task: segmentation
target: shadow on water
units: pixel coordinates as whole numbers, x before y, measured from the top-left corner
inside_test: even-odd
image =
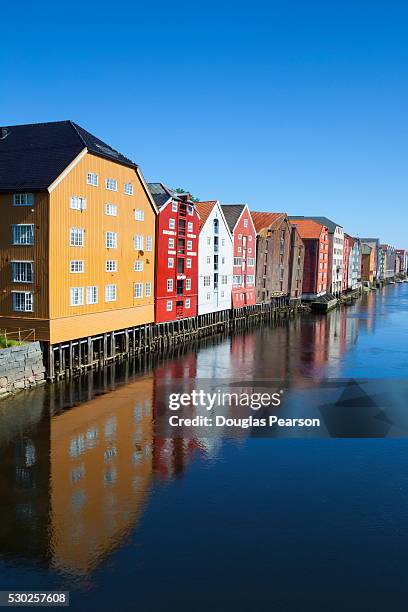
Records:
[[[309,452],[319,452],[321,442],[307,448],[301,440],[298,447],[246,440],[230,441],[162,438],[155,433],[154,412],[159,380],[184,379],[194,384],[194,379],[233,378],[276,378],[292,385],[314,384],[328,376],[365,375],[360,365],[372,361],[385,341],[390,350],[387,368],[398,367],[402,358],[393,327],[398,320],[400,344],[406,341],[406,321],[408,314],[408,289],[406,285],[369,294],[351,307],[339,309],[326,316],[303,316],[274,328],[262,327],[232,336],[200,341],[161,358],[153,356],[121,362],[75,379],[23,393],[0,403],[0,480],[1,502],[0,541],[0,577],[3,588],[64,588],[77,590],[76,609],[108,609],[115,603],[107,591],[107,583],[122,590],[122,610],[128,600],[136,600],[129,579],[137,582],[143,610],[158,609],[167,602],[176,607],[175,590],[165,581],[169,565],[189,575],[192,582],[186,592],[197,593],[205,583],[208,594],[221,596],[222,609],[230,609],[226,585],[206,583],[205,573],[217,555],[221,564],[231,562],[231,555],[254,554],[246,534],[236,532],[232,540],[229,522],[234,515],[242,517],[242,528],[249,528],[243,513],[251,513],[249,493],[260,520],[295,520],[294,495],[288,476],[289,465],[296,457],[297,469],[312,479],[316,466],[310,462]],[[285,542],[263,525],[251,525],[256,542],[263,536],[286,565]],[[258,585],[260,602],[266,601],[267,591],[246,559],[246,576]],[[156,580],[167,593],[149,604]],[[176,541],[171,531],[172,519],[180,528],[179,512],[185,523]],[[260,562],[272,563],[263,544],[260,548]],[[272,461],[282,468],[282,474],[264,469]],[[270,496],[276,494],[274,483],[282,483],[278,504]],[[203,578],[191,574],[193,565],[204,572]],[[307,495],[304,483],[296,495]],[[196,521],[207,520],[214,533],[202,524]],[[319,503],[332,506],[323,494]],[[189,537],[195,542],[196,551],[190,550]],[[202,605],[198,602],[194,609],[204,609],[205,596]],[[232,563],[237,576],[243,572]],[[285,602],[283,591],[276,594]],[[255,470],[252,478],[247,466]],[[268,506],[259,506],[262,498]],[[234,609],[243,609],[237,601]],[[331,462],[328,446],[326,458]]]

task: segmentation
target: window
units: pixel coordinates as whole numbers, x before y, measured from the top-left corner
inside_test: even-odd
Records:
[[[254,275],[247,275],[246,279],[247,285],[253,285],[254,283]]]
[[[172,202],[172,212],[177,212],[178,208],[177,202]]]
[[[244,219],[244,220],[243,224],[244,228],[248,228],[248,219]]]
[[[144,240],[142,235],[135,235],[134,238],[134,246],[135,250],[143,250],[143,246]]]
[[[98,174],[90,172],[88,172],[87,175],[87,184],[90,185],[94,186],[98,186],[99,183]]]
[[[105,286],[105,301],[107,302],[111,302],[116,301],[117,295],[117,288],[116,284],[110,284]]]
[[[187,230],[189,233],[193,232],[193,224],[192,222],[188,222],[187,226]]]
[[[30,193],[19,193],[13,195],[13,206],[33,206],[34,204],[34,194]]]
[[[191,251],[193,247],[192,246],[192,242],[193,241],[189,240],[187,242],[187,251]]]
[[[105,266],[106,272],[116,272],[117,270],[117,261],[115,260],[106,260],[106,268]]]
[[[15,261],[11,262],[12,268],[12,277],[14,282],[33,283],[33,262]]]
[[[248,258],[247,261],[247,265],[250,266],[254,266],[255,264],[255,259],[253,258]]]
[[[70,273],[83,273],[84,271],[84,261],[82,260],[71,260],[70,263]]]
[[[83,305],[84,301],[84,292],[83,287],[74,287],[70,289],[70,305],[72,306],[76,306]]]
[[[233,284],[236,285],[241,285],[242,283],[242,277],[239,275],[234,275],[233,278]]]
[[[187,258],[186,261],[186,268],[189,269],[191,268],[192,264],[192,260],[189,258]]]
[[[71,228],[70,231],[70,246],[78,246],[83,247],[84,245],[84,229],[80,228]]]
[[[221,298],[224,298],[225,294],[225,292],[223,291],[221,291]]]
[[[221,261],[222,264],[225,264],[225,258],[226,257],[222,256]]]
[[[209,293],[207,293],[206,296],[207,301],[210,301],[211,297],[211,294]]]
[[[194,210],[192,205],[188,205],[188,214],[193,215]]]
[[[34,245],[34,224],[19,224],[17,225],[12,225],[12,235],[13,245]]]
[[[172,292],[173,290],[173,279],[167,279],[167,292]]]
[[[240,247],[239,245],[237,249],[238,253],[241,253],[242,251],[241,245]]]
[[[107,191],[108,190],[117,192],[117,180],[115,179],[110,178],[106,178],[106,183],[105,183]]]
[[[210,286],[211,282],[210,276],[204,276],[203,280],[204,286]]]
[[[174,268],[174,258],[168,258],[168,268]]]
[[[211,245],[211,239],[209,236],[207,239],[207,245]]]
[[[86,209],[86,199],[82,197],[78,196],[71,196],[70,201],[70,208],[74,210],[78,210],[81,211]]]
[[[221,241],[221,245],[224,246],[225,246],[225,239],[222,239]]]
[[[174,239],[173,238],[169,238],[168,241],[168,249],[170,250],[174,249],[175,243]]]
[[[186,309],[190,309],[191,303],[190,299],[187,298],[185,301],[185,307]]]
[[[242,234],[238,234],[238,240],[242,240]]]
[[[13,311],[22,312],[33,312],[33,294],[30,292],[12,292],[13,307]]]
[[[144,262],[140,260],[136,260],[134,263],[134,271],[139,272],[139,271],[143,271],[144,263]]]
[[[148,235],[150,236],[146,236],[146,251],[152,251],[153,241],[152,236]]]
[[[175,229],[175,220],[174,218],[170,218],[169,221],[169,228],[171,229]]]
[[[98,290],[97,286],[89,286],[87,287],[86,288],[86,304],[97,304],[98,302]]]
[[[139,283],[134,283],[134,298],[138,298],[138,299],[143,297],[143,283],[141,283],[137,282]]]
[[[135,220],[140,221],[144,221],[144,211],[139,209],[138,209],[136,210],[135,211]]]
[[[191,290],[191,278],[186,278],[186,290]]]
[[[147,297],[151,297],[152,293],[152,283],[150,282],[146,282],[145,285],[145,296]]]
[[[133,186],[131,182],[128,182],[124,184],[124,193],[127,195],[133,195]]]
[[[242,262],[242,261],[241,257],[234,257],[234,264],[232,265],[237,266],[241,266]]]
[[[222,284],[226,285],[228,281],[228,279],[227,275],[222,275],[221,278],[221,284]]]
[[[110,203],[106,203],[105,208],[105,214],[109,216],[117,216],[117,205]]]
[[[171,300],[167,300],[166,305],[166,311],[169,312],[173,310],[173,301]]]
[[[211,256],[207,256],[206,262],[208,263],[206,264],[210,264],[211,262]]]
[[[107,233],[106,231],[106,248],[117,248],[117,233],[108,231]]]

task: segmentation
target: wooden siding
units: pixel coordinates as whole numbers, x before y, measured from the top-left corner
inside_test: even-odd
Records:
[[[155,212],[135,170],[88,153],[50,193],[50,250],[51,254],[50,279],[50,300],[51,335],[50,339],[52,343],[120,328],[153,322],[154,318],[155,216]],[[92,305],[70,306],[70,287],[83,287],[85,295],[87,286],[98,286],[98,303]],[[84,247],[70,246],[70,227],[85,229]],[[70,196],[86,197],[86,210],[81,211],[70,209]],[[117,284],[117,299],[113,302],[105,302],[105,287],[109,284]],[[118,240],[117,248],[106,248],[106,231],[116,232]],[[70,273],[70,260],[84,260],[84,273]],[[105,182],[106,177],[118,180],[118,190],[114,192],[106,189]],[[99,186],[87,185],[87,172],[95,172],[99,178]],[[134,249],[134,237],[137,233],[144,237],[143,250],[139,251]],[[134,285],[137,281],[143,283],[143,298],[134,298]],[[117,216],[110,216],[105,213],[105,206],[108,202],[117,206]],[[118,272],[106,272],[106,260],[116,260]],[[124,185],[127,181],[133,184],[133,196],[124,194]],[[135,260],[143,261],[143,272],[134,272]],[[144,221],[135,221],[135,210],[143,210]],[[152,251],[146,251],[146,236],[152,237]],[[151,297],[145,297],[146,282],[151,282]]]
[[[0,228],[0,329],[7,329],[11,331],[21,329],[36,329],[38,339],[47,339],[49,311],[48,258],[49,236],[49,219],[48,208],[49,196],[48,192],[36,192],[34,196],[34,204],[30,206],[13,206],[13,193],[0,194],[1,223]],[[34,246],[12,246],[12,224],[34,224]],[[12,260],[21,261],[33,261],[33,283],[16,283],[12,281],[12,271],[11,264]],[[12,291],[29,291],[33,293],[34,312],[13,312],[12,297]]]

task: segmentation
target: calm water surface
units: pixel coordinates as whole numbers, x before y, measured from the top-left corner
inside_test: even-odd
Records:
[[[408,445],[406,439],[253,439],[244,433],[237,439],[162,439],[155,433],[153,411],[159,381],[166,377],[203,378],[279,378],[299,385],[326,377],[408,378],[408,283],[370,293],[354,306],[320,317],[304,317],[274,329],[264,328],[196,346],[154,364],[125,363],[74,381],[32,391],[0,403],[0,589],[70,589],[72,610],[254,610],[406,610],[408,598]]]

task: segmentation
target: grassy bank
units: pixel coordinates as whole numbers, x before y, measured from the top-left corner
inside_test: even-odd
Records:
[[[6,337],[2,335],[0,335],[0,349],[6,348],[8,347],[15,346],[21,344],[17,341],[8,339],[6,341]]]

